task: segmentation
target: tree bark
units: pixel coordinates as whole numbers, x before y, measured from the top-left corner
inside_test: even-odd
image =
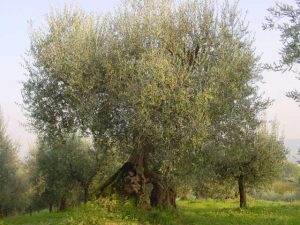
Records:
[[[134,152],[126,163],[101,187],[99,192],[98,197],[103,196],[109,196],[116,195],[123,199],[134,198],[136,201],[136,207],[143,209],[148,209],[151,207],[176,207],[175,201],[176,199],[176,192],[174,188],[166,188],[158,181],[157,177],[154,172],[149,170],[148,165],[148,157],[150,150],[146,146],[143,151]]]
[[[153,189],[151,193],[151,206],[154,207],[158,207],[169,208],[171,207],[176,208],[176,191],[174,187],[170,187],[172,186],[166,188],[162,186],[163,185],[158,182],[153,182]]]
[[[246,193],[244,185],[244,178],[241,174],[238,178],[238,184],[239,192],[240,204],[240,208],[246,208],[247,206],[246,197]]]

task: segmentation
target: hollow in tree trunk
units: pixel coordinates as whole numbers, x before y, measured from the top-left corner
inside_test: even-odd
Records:
[[[141,151],[132,153],[132,154],[128,161],[111,177],[108,180],[100,189],[98,197],[103,196],[108,196],[117,195],[121,199],[127,199],[133,197],[136,201],[136,205],[138,208],[147,209],[151,207],[176,207],[175,201],[176,199],[176,192],[173,187],[167,188],[161,184],[157,177],[153,171],[149,171],[148,164],[148,156],[150,152],[151,147],[147,146]]]
[[[240,201],[240,208],[245,208],[247,207],[246,198],[246,193],[244,185],[244,178],[241,174],[238,178],[239,195]]]

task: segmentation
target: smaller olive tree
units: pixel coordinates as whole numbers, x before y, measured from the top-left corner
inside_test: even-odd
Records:
[[[249,131],[240,133],[233,138],[226,141],[228,143],[224,145],[224,142],[218,143],[215,147],[215,151],[210,151],[214,153],[209,157],[212,157],[210,162],[213,161],[215,172],[221,180],[227,180],[236,181],[240,200],[240,207],[244,208],[247,207],[246,195],[247,191],[260,188],[272,183],[274,179],[278,178],[285,162],[285,155],[286,151],[283,140],[278,137],[276,126],[273,125],[272,130],[268,131],[267,127],[264,123],[260,128],[252,132]]]
[[[116,158],[113,160],[107,160],[107,154],[104,154],[103,146],[99,146],[99,144],[94,144],[90,139],[81,137],[75,134],[63,134],[59,137],[53,138],[49,140],[45,139],[40,139],[36,150],[32,152],[31,157],[29,157],[27,164],[31,184],[34,190],[31,194],[32,198],[32,204],[33,208],[48,205],[50,213],[54,205],[58,205],[60,210],[65,209],[69,200],[70,200],[73,195],[73,202],[83,201],[85,204],[89,199],[91,188],[95,189],[94,180],[96,176],[102,180],[106,176],[111,174],[109,172],[112,167],[117,166],[118,156],[111,154]],[[74,199],[74,195],[79,197]]]
[[[83,195],[83,199],[84,203],[87,203],[90,194],[90,190],[94,180],[97,174],[101,173],[102,177],[106,171],[107,167],[106,168],[107,162],[104,161],[104,155],[101,146],[93,146],[91,142],[87,139],[83,139],[73,134],[64,144],[64,150],[66,158],[66,162],[68,173],[71,179],[77,182],[82,189]]]
[[[76,182],[72,179],[69,172],[69,168],[67,164],[67,160],[68,156],[65,146],[61,143],[55,143],[43,140],[40,140],[39,143],[38,150],[36,154],[37,172],[37,176],[39,181],[38,186],[39,184],[38,190],[40,191],[40,195],[47,203],[49,207],[49,211],[51,212],[53,206],[57,204],[60,210],[65,210],[67,202],[67,198]]]

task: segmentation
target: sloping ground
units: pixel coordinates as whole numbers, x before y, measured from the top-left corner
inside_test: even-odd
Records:
[[[31,216],[28,215],[24,216],[5,218],[7,219],[0,221],[0,225],[101,225],[164,225],[181,225],[185,224],[190,225],[300,225],[300,202],[293,203],[283,202],[277,202],[259,201],[251,200],[249,204],[251,208],[244,210],[237,208],[239,202],[230,200],[224,201],[204,200],[206,201],[178,201],[179,208],[178,211],[164,211],[160,210],[142,211],[136,211],[131,202],[123,203],[111,202],[91,203],[65,212],[49,213],[46,211],[35,213]]]

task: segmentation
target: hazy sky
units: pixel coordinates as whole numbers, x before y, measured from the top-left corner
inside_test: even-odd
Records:
[[[28,29],[28,21],[32,21],[34,27],[42,25],[50,6],[61,8],[66,3],[70,3],[74,2],[88,11],[103,12],[114,10],[119,0],[81,0],[75,1],[53,0],[0,0],[0,104],[2,112],[7,123],[8,133],[20,146],[21,152],[23,156],[33,142],[33,135],[28,132],[22,124],[25,119],[18,104],[22,103],[21,93],[20,92],[21,86],[20,82],[25,79],[24,72],[22,65],[22,58],[26,50],[29,46]],[[264,84],[260,85],[261,91],[265,93],[264,96],[274,99],[274,104],[266,111],[266,117],[270,120],[276,118],[279,122],[284,132],[286,139],[300,139],[300,133],[299,129],[300,119],[300,109],[293,100],[284,96],[286,92],[293,89],[300,89],[300,82],[295,78],[293,74],[284,74],[267,71],[263,72]],[[278,59],[278,51],[280,47],[279,36],[278,32],[271,32],[263,31],[261,27],[267,13],[266,9],[275,4],[275,0],[239,0],[239,7],[243,12],[247,11],[247,15],[246,20],[249,21],[249,29],[255,34],[255,46],[258,54],[261,55],[262,62],[272,62]],[[293,4],[294,0],[282,0],[283,2]]]

